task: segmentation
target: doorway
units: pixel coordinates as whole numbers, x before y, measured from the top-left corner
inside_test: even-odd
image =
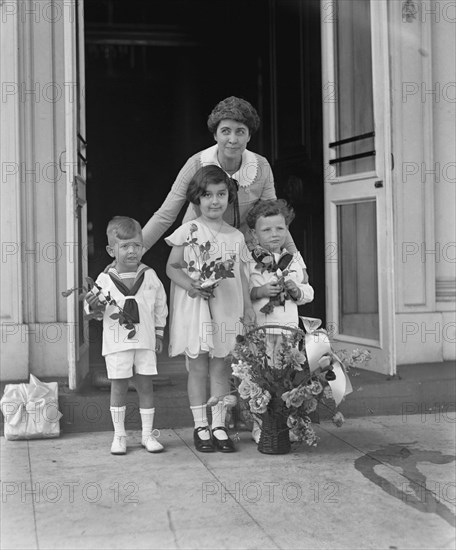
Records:
[[[295,209],[296,217],[290,228],[294,239],[307,264],[311,283],[316,291],[314,303],[301,307],[300,314],[325,319],[325,267],[321,82],[320,0],[169,0],[160,3],[132,0],[127,5],[121,0],[101,0],[85,4],[85,40],[87,139],[88,144],[87,187],[89,246],[89,275],[94,278],[111,261],[105,250],[106,242],[105,228],[110,218],[119,214],[135,217],[143,226],[163,202],[179,170],[190,155],[214,144],[206,126],[207,117],[218,101],[230,95],[246,98],[257,108],[262,121],[260,129],[249,143],[249,149],[266,156],[273,169],[278,197],[286,198]],[[161,239],[144,257],[143,261],[154,268],[168,292],[170,286],[164,271],[170,248]],[[101,327],[91,324],[90,364],[101,364]],[[170,230],[180,224],[185,208]]]

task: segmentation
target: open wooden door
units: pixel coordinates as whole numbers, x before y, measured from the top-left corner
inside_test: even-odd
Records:
[[[64,22],[65,130],[65,138],[66,150],[61,159],[61,168],[66,174],[66,230],[67,248],[70,252],[67,261],[67,289],[84,286],[87,273],[87,216],[86,193],[86,153],[84,87],[84,49],[83,0],[71,0],[66,3],[66,10]],[[78,299],[78,293],[73,293],[67,300],[69,384],[70,389],[78,388],[88,371],[89,361],[88,323],[83,317],[83,304]]]
[[[369,349],[373,355],[368,369],[391,375],[396,372],[393,242],[392,164],[390,118],[390,81],[388,59],[387,0],[322,0],[321,18],[322,42],[325,187],[326,282],[327,288],[327,326],[332,337],[335,349],[362,347]]]

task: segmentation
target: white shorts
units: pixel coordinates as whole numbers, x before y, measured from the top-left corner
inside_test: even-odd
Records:
[[[157,374],[156,357],[155,351],[147,349],[134,349],[111,353],[105,356],[108,379],[118,379],[131,378],[134,374],[149,375],[153,375]]]

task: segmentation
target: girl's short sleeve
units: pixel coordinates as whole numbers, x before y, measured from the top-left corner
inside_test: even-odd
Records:
[[[170,246],[181,246],[185,243],[190,232],[190,223],[185,223],[176,229],[172,234],[165,238],[165,242]]]

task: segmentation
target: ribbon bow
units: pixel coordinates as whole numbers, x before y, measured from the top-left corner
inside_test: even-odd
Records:
[[[26,418],[31,418],[36,424],[42,422],[43,418],[47,423],[57,422],[62,416],[55,401],[54,397],[49,387],[41,382],[34,376],[30,374],[30,384],[13,384],[5,386],[5,392],[0,402],[0,407],[7,423],[11,426],[16,426],[20,423],[26,421]],[[51,414],[47,410],[51,402],[56,411]],[[49,394],[53,396],[49,400]]]
[[[321,324],[321,320],[316,318],[304,317],[300,317],[306,333],[304,341],[305,347],[311,373],[321,366],[319,362],[323,356],[330,356],[334,375],[337,377],[332,381],[328,381],[337,407],[344,397],[353,391],[352,385],[346,372],[345,368],[337,356],[332,350],[328,334],[324,329],[320,328]]]

